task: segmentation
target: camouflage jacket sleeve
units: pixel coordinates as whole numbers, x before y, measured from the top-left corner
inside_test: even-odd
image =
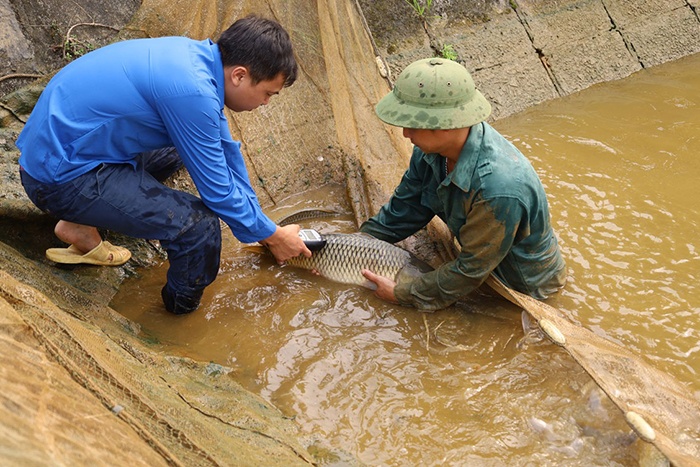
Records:
[[[466,222],[459,232],[461,251],[456,259],[442,265],[434,271],[409,280],[401,281],[395,288],[395,296],[400,303],[425,310],[435,310],[447,307],[479,287],[507,254],[514,241],[523,209],[522,205],[516,199],[503,197],[486,201],[482,199],[476,200],[468,213]],[[505,218],[499,219],[498,213],[509,213]]]
[[[415,149],[410,165],[390,199],[380,210],[376,215],[366,221],[361,225],[360,230],[384,241],[395,243],[408,237],[424,227],[436,214],[429,208],[421,203],[421,197],[426,188],[425,169],[419,168],[422,152]]]

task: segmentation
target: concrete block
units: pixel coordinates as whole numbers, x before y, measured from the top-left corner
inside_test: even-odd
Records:
[[[577,42],[610,30],[611,26],[610,20],[600,0],[571,1],[560,2],[521,0],[518,3],[517,13],[521,20],[530,31],[535,49],[555,48],[573,41]]]
[[[519,20],[513,14],[490,21],[472,29],[470,34],[445,38],[445,42],[453,45],[458,55],[472,75],[477,86],[492,104],[493,110],[492,119],[497,119],[524,109],[537,103],[557,97],[554,86]]]
[[[563,44],[558,47],[544,49],[544,58],[549,66],[553,77],[556,82],[561,95],[568,95],[584,89],[595,83],[616,80],[626,77],[642,68],[635,56],[629,51],[620,34],[614,31],[607,31],[583,40]]]
[[[621,34],[615,30],[604,4],[598,0],[558,2],[519,2],[518,14],[528,29],[534,45],[547,67],[560,95],[567,95],[584,89],[593,83],[623,78],[642,68],[635,54],[629,50]]]
[[[605,6],[612,20],[618,28],[625,28],[632,24],[643,22],[650,18],[658,16],[667,12],[687,7],[687,2],[684,0],[637,0],[633,1],[625,0],[605,0]]]
[[[648,15],[638,16],[622,15],[618,18],[613,17],[623,37],[637,55],[639,60],[646,69],[694,53],[700,52],[700,21],[698,17],[699,9],[694,10],[687,6],[682,6],[678,8],[655,11]]]

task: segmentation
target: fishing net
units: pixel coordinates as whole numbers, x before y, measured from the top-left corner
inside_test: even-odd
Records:
[[[642,440],[653,445],[676,466],[700,466],[700,403],[684,386],[671,376],[648,363],[643,357],[634,354],[623,347],[601,337],[586,328],[571,323],[562,312],[544,302],[506,287],[501,281],[492,274],[486,279],[486,284],[502,297],[525,311],[537,321],[544,334],[553,342],[565,349],[607,395],[620,410],[629,425]],[[437,241],[440,256],[444,259],[453,259],[459,250],[458,245],[442,222],[436,221],[428,226],[427,235]]]
[[[35,265],[0,243],[0,342],[4,363],[0,368],[0,399],[5,409],[0,430],[0,457],[12,465],[46,465],[60,461],[68,465],[121,465],[137,460],[145,465],[259,465],[271,462],[281,465],[309,465],[311,459],[306,449],[299,444],[296,427],[277,410],[241,388],[235,381],[231,369],[220,365],[200,363],[177,355],[162,355],[155,351],[158,347],[139,334],[138,327],[109,308],[96,302],[88,295],[50,276],[31,286],[32,278],[41,276]]]
[[[670,461],[679,466],[700,465],[700,404],[687,389],[672,377],[648,364],[645,360],[622,347],[604,339],[587,329],[573,324],[564,318],[557,309],[504,286],[495,276],[491,275],[486,281],[489,286],[506,299],[524,309],[538,321],[542,329],[551,340],[565,349],[622,411],[628,423],[643,440],[654,444]]]

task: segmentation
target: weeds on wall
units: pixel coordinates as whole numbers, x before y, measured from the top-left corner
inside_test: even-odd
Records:
[[[429,11],[432,5],[433,0],[405,0],[412,8],[419,18],[424,19],[426,15]]]
[[[409,4],[415,13],[422,21],[426,32],[431,38],[431,45],[433,42],[433,38],[428,29],[426,24],[427,16],[433,4],[433,0],[403,0]],[[434,45],[432,47],[437,56],[453,61],[457,61],[458,57],[457,53],[451,44],[443,44],[441,49]]]
[[[454,48],[451,44],[444,44],[440,50],[438,54],[441,57],[448,60],[457,61],[458,57],[457,53]]]
[[[62,47],[62,51],[64,59],[71,61],[96,49],[98,46],[90,41],[79,39],[72,34],[75,28],[79,27],[106,28],[116,31],[120,31],[118,29],[112,26],[99,23],[78,23],[71,26],[68,30],[63,41]]]

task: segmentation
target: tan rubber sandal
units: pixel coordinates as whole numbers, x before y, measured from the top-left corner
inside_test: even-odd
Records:
[[[99,245],[89,252],[84,254],[73,245],[66,248],[51,248],[46,251],[46,257],[50,260],[62,264],[88,264],[106,266],[119,266],[127,262],[131,257],[131,252],[125,248],[113,245],[106,241],[102,241]]]

